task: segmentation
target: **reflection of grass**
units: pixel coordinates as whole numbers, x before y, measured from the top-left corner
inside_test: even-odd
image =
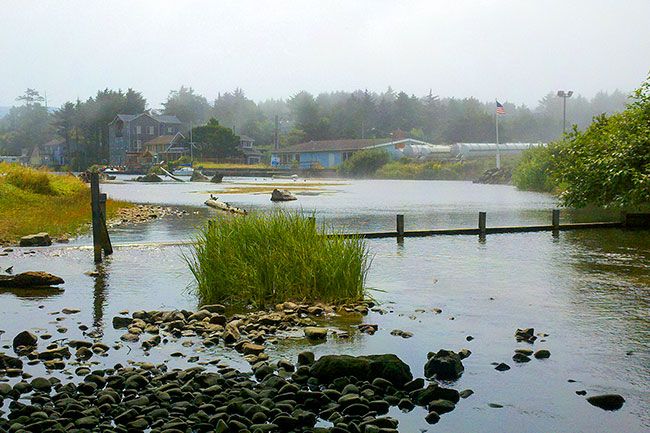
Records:
[[[186,258],[197,283],[197,293],[203,303],[224,303],[232,305],[246,305],[250,303],[259,308],[285,301],[340,303],[362,300],[364,293],[364,284],[369,265],[367,245],[361,238],[324,237],[324,229],[317,229],[313,222],[299,214],[279,212],[268,214],[251,214],[243,218],[219,218],[201,231],[190,257]]]
[[[89,187],[74,176],[64,175],[56,175],[43,171],[11,164],[0,164],[0,241],[12,242],[25,235],[44,231],[55,237],[76,232],[85,224],[91,222],[90,196]],[[107,204],[108,217],[114,216],[118,209],[130,205],[124,202],[109,200]]]

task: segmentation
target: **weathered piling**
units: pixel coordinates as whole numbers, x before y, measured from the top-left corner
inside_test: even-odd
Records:
[[[102,262],[102,249],[105,255],[110,255],[113,251],[106,224],[106,205],[107,195],[99,192],[99,173],[95,173],[90,174],[91,198],[92,224],[94,259],[96,263]]]
[[[396,217],[396,229],[397,237],[400,238],[404,237],[405,230],[404,229],[404,215],[402,214],[397,214]]]

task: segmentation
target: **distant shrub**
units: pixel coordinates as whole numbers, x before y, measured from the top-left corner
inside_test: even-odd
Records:
[[[297,301],[340,303],[361,300],[364,294],[364,285],[369,264],[368,248],[361,238],[326,237],[323,229],[317,229],[313,222],[299,214],[280,212],[268,214],[250,214],[244,217],[223,216],[201,230],[191,253],[186,259],[196,281],[196,292],[203,303],[223,303],[242,306],[251,304],[259,308],[290,300]]]
[[[553,151],[551,147],[544,147],[540,146],[529,149],[523,152],[522,157],[518,165],[514,168],[512,178],[513,183],[518,189],[545,192],[553,192],[557,187],[556,183],[552,176]]]
[[[342,164],[339,170],[342,174],[361,177],[374,175],[376,171],[386,164],[390,161],[390,155],[385,150],[379,149],[370,149],[368,150],[363,150],[355,153],[347,160]]]

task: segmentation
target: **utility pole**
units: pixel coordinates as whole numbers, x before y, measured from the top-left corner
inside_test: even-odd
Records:
[[[274,150],[279,150],[279,118],[277,114],[276,114],[274,118],[275,125],[274,132]]]
[[[563,134],[567,133],[566,132],[566,102],[567,98],[569,98],[573,95],[573,91],[569,91],[565,92],[564,90],[561,90],[557,92],[557,96],[563,98]]]

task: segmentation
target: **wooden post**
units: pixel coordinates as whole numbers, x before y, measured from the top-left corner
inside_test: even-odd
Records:
[[[397,214],[396,219],[396,225],[397,237],[404,237],[404,215],[402,214]]]
[[[559,231],[560,223],[560,210],[558,209],[553,209],[552,214],[552,223],[553,231]]]
[[[98,263],[102,261],[101,248],[101,239],[102,235],[101,230],[101,213],[99,195],[99,174],[95,172],[90,174],[91,199],[92,225],[94,258],[95,263]]]
[[[479,212],[479,216],[478,227],[480,234],[480,235],[485,236],[486,232],[486,212]]]
[[[101,241],[103,250],[105,255],[109,255],[113,253],[112,245],[110,239],[107,228],[107,218],[106,207],[107,195],[104,193],[99,193],[100,217],[100,226],[102,237]]]

